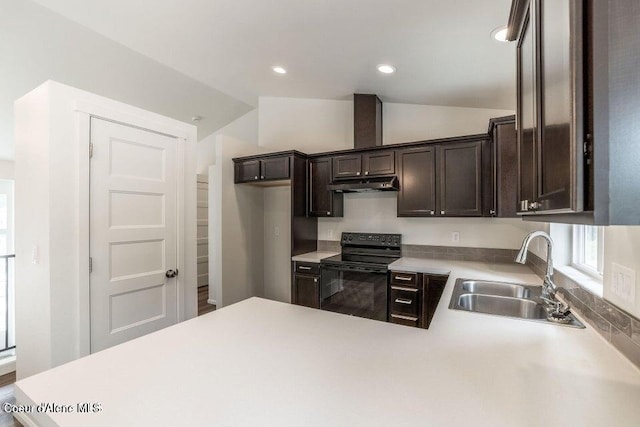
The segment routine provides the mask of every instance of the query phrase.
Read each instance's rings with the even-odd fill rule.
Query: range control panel
[[[342,233],[341,246],[361,246],[394,247],[401,247],[401,234],[390,234],[368,233],[346,233]]]

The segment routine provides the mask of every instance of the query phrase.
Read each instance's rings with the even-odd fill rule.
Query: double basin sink
[[[459,310],[500,316],[580,328],[585,328],[571,313],[563,324],[548,319],[547,307],[540,298],[542,290],[542,286],[536,286],[501,282],[458,279],[455,285],[449,308]]]

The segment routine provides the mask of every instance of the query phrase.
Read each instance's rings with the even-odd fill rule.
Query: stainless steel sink
[[[501,296],[478,294],[464,294],[459,296],[458,301],[458,306],[462,309],[475,312],[527,319],[535,319],[537,320],[546,319],[547,312],[544,306],[532,300]]]
[[[484,281],[465,279],[457,279],[449,307],[451,309],[539,322],[580,328],[584,328],[581,322],[577,320],[573,314],[569,315],[566,323],[558,323],[548,318],[548,311],[546,306],[540,298],[542,290],[541,286],[528,285],[504,282]]]
[[[532,290],[523,285],[498,282],[483,281],[467,280],[462,281],[462,289],[470,293],[491,295],[520,298],[530,298],[533,294]]]

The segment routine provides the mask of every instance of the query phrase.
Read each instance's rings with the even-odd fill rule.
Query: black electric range
[[[397,234],[362,233],[343,233],[341,239],[341,254],[321,260],[321,309],[351,315],[385,321],[387,320],[387,285],[388,265],[401,257],[401,235]]]

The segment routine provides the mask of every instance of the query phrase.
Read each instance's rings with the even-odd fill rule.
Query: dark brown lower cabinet
[[[433,275],[409,272],[394,272],[390,274],[389,295],[389,313],[388,318],[389,322],[403,325],[423,328],[427,329],[430,325],[448,279],[446,275]]]
[[[314,308],[320,308],[320,275],[319,264],[299,262],[295,262],[293,268],[292,293],[292,303],[298,305]]]

